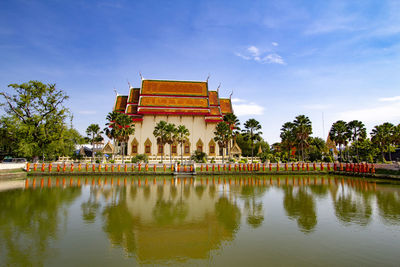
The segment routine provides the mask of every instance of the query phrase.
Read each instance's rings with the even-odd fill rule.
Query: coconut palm
[[[331,140],[335,142],[335,144],[339,145],[340,157],[340,161],[342,161],[342,151],[341,146],[343,145],[347,145],[347,143],[351,135],[348,125],[345,121],[341,120],[337,120],[332,126],[329,133]]]
[[[251,159],[252,163],[253,163],[254,151],[254,142],[255,140],[259,140],[262,133],[261,131],[260,131],[262,127],[258,121],[254,119],[249,119],[244,123],[245,130],[243,130],[244,134],[246,140],[250,140],[251,142],[251,152],[252,150],[251,156],[252,154]]]
[[[359,162],[358,142],[366,137],[366,129],[364,125],[361,121],[355,120],[348,122],[348,127],[351,133],[351,137],[350,138],[355,145],[356,149],[357,158],[357,162]]]
[[[281,137],[281,144],[287,148],[288,154],[288,160],[290,159],[292,147],[295,146],[296,142],[295,124],[292,122],[286,122],[283,126],[282,125],[280,137]]]
[[[157,139],[157,144],[161,145],[164,149],[164,147],[167,142],[167,127],[168,123],[165,121],[161,121],[157,123],[154,129],[153,134]],[[165,153],[161,153],[161,161],[163,161],[163,154]]]
[[[384,159],[384,152],[388,152],[389,154],[389,159],[391,162],[391,152],[393,140],[393,136],[395,135],[395,126],[391,123],[386,122],[381,125],[378,125],[373,128],[371,134],[371,141],[379,147],[381,151],[382,159],[383,161]]]
[[[180,144],[181,150],[181,162],[183,162],[183,146],[188,140],[188,138],[190,134],[189,130],[183,125],[179,125],[176,129],[175,133],[173,138]]]
[[[100,135],[103,133],[100,129],[99,125],[97,124],[93,124],[89,125],[86,131],[86,133],[88,136],[92,146],[92,163],[94,160],[94,143],[103,140],[102,136]]]
[[[176,140],[176,134],[177,129],[175,125],[176,124],[168,123],[166,126],[166,143],[168,143],[170,147],[170,163],[172,163],[172,145]]]
[[[231,138],[234,142],[236,138],[236,137],[239,133],[240,129],[239,124],[240,126],[240,122],[238,118],[233,113],[229,113],[224,116],[223,120],[228,124],[232,131],[232,136]],[[230,158],[231,156],[231,152],[230,154],[231,146],[232,142],[229,142],[228,145],[228,152]]]
[[[216,131],[214,133],[215,136],[214,139],[218,144],[221,149],[222,147],[222,160],[224,164],[224,148],[227,148],[228,144],[229,141],[232,136],[232,131],[228,124],[224,122],[219,122],[216,127]]]
[[[113,111],[115,112],[111,112],[106,116],[106,120],[109,121],[105,124],[106,126],[103,130],[103,131],[107,137],[113,141],[115,148],[116,144],[115,127],[114,128],[116,117],[121,113]],[[115,152],[113,150],[113,157]]]
[[[312,125],[310,119],[304,115],[300,115],[295,118],[294,123],[295,127],[295,131],[297,142],[300,146],[301,153],[302,157],[302,161],[305,161],[304,148],[308,146],[308,139],[309,137],[312,133]]]
[[[129,137],[135,133],[135,126],[133,121],[132,120],[131,116],[128,115],[123,113],[119,113],[115,118],[115,122],[113,127],[115,130],[115,138],[121,143],[122,149],[122,163],[124,163],[125,147],[129,140]]]

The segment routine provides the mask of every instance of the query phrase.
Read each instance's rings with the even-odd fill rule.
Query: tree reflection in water
[[[246,186],[242,186],[240,194],[244,201],[244,207],[247,213],[247,217],[246,222],[253,228],[257,228],[261,226],[264,220],[264,213],[263,204],[261,200],[257,202],[257,199],[263,196],[267,189],[267,187]]]
[[[72,204],[71,203],[81,194],[81,188],[76,187],[70,188],[49,188],[21,190],[13,190],[0,193],[0,202],[3,207],[8,207],[0,209],[0,254],[1,262],[5,266],[42,266],[44,262],[50,255],[49,251],[50,243],[54,240],[58,238],[61,214],[66,217],[68,216],[66,209],[62,209]]]
[[[108,205],[104,208],[102,213],[104,220],[104,224],[103,229],[107,234],[110,241],[113,245],[117,245],[123,247],[127,252],[132,253],[136,251],[135,234],[134,227],[138,220],[132,216],[127,207],[127,195],[126,188],[118,187],[113,189],[113,194],[118,195],[118,201],[115,202],[113,201]]]
[[[101,204],[97,201],[96,196],[98,192],[98,188],[94,187],[90,189],[90,194],[89,199],[81,204],[82,213],[82,217],[85,222],[88,223],[92,223],[95,221],[98,209],[100,208]]]
[[[296,220],[300,230],[305,233],[309,233],[313,232],[315,227],[317,224],[317,218],[315,210],[315,205],[313,197],[307,191],[306,187],[299,187],[295,195],[293,186],[284,186],[284,207],[287,215],[289,219]]]
[[[340,194],[334,201],[334,205],[336,217],[344,224],[349,224],[353,223],[362,226],[368,225],[371,220],[372,213],[372,209],[371,205],[367,202],[355,198],[353,194]]]
[[[390,224],[399,225],[400,223],[400,194],[397,190],[397,192],[381,192],[379,190],[376,194],[378,207],[380,216],[384,219],[384,222]]]

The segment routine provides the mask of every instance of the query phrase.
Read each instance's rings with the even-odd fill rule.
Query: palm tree
[[[391,146],[393,142],[393,137],[395,133],[395,126],[391,123],[386,122],[381,125],[375,126],[371,133],[371,141],[377,145],[378,145],[381,151],[382,159],[383,161],[384,159],[384,152],[388,152],[389,154],[389,159],[391,162]]]
[[[102,131],[100,131],[100,128],[98,124],[93,124],[89,125],[86,131],[86,133],[88,136],[92,146],[92,163],[94,160],[94,143],[103,140],[102,136],[101,138]]]
[[[345,121],[341,120],[339,120],[333,124],[330,130],[329,135],[331,139],[331,140],[335,142],[335,144],[339,145],[340,157],[340,161],[342,161],[342,152],[341,145],[346,145],[350,137],[351,133],[349,129],[348,125]]]
[[[180,144],[181,148],[181,162],[183,162],[183,144],[187,142],[190,134],[189,130],[183,125],[179,125],[176,130],[173,138]]]
[[[287,148],[288,152],[288,160],[289,160],[291,155],[291,151],[293,147],[296,143],[296,137],[295,128],[295,124],[292,122],[286,122],[283,126],[282,125],[280,137],[281,137],[281,144]]]
[[[348,122],[348,127],[351,133],[351,137],[349,138],[353,141],[351,142],[355,142],[357,158],[357,162],[359,162],[358,143],[358,142],[366,137],[366,129],[364,125],[361,121],[355,120]]]
[[[164,150],[164,146],[167,142],[167,127],[168,123],[165,121],[159,121],[161,122],[157,123],[154,129],[153,134],[157,139],[157,144],[162,145],[163,149]],[[164,151],[163,151],[162,150],[161,157],[161,162],[163,161],[163,157]]]
[[[169,123],[166,126],[166,143],[168,143],[170,147],[170,163],[172,163],[172,145],[176,140],[175,136],[175,132],[177,131],[175,124]]]
[[[117,117],[120,113],[114,111],[107,114],[106,120],[109,121],[105,124],[106,126],[103,130],[107,137],[113,141],[114,145],[114,147],[116,146],[115,141],[116,141],[115,130],[115,121]],[[113,151],[113,159],[115,151]]]
[[[232,137],[232,133],[231,129],[227,123],[223,122],[219,122],[216,127],[216,131],[214,133],[215,136],[214,139],[218,144],[221,149],[222,147],[222,160],[224,164],[224,148],[226,148],[231,137]]]
[[[250,119],[246,121],[244,125],[245,129],[245,130],[242,131],[245,133],[245,139],[248,140],[250,139],[251,143],[251,148],[252,154],[251,159],[253,164],[254,150],[254,141],[259,139],[262,132],[260,131],[262,127],[258,121],[254,119]]]
[[[300,115],[296,117],[294,121],[296,138],[298,143],[300,146],[300,148],[302,156],[302,161],[306,160],[305,159],[304,152],[304,147],[309,145],[308,144],[308,138],[312,133],[312,125],[310,119],[304,115]]]
[[[240,126],[240,122],[238,118],[233,113],[229,113],[224,116],[223,120],[228,124],[232,131],[232,138],[234,142],[238,133],[239,134],[240,129],[239,124]],[[230,154],[231,146],[231,142],[229,142],[228,145],[228,150],[229,158],[231,158],[231,152]]]
[[[123,113],[121,113],[117,115],[115,119],[115,123],[113,128],[115,129],[115,138],[121,143],[122,149],[122,163],[124,163],[125,147],[129,140],[129,137],[135,133],[135,126],[133,121],[132,120],[131,116],[128,115]]]

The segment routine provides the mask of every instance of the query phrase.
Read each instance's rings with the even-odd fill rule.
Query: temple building
[[[190,132],[189,140],[184,144],[183,153],[185,158],[191,156],[195,150],[204,152],[210,157],[217,157],[221,155],[222,151],[214,140],[214,135],[216,124],[222,121],[225,114],[233,113],[231,98],[220,98],[218,91],[210,91],[208,88],[208,82],[194,81],[175,81],[142,79],[141,88],[130,88],[129,95],[117,95],[114,106],[114,111],[121,112],[131,116],[135,124],[135,134],[130,137],[127,149],[127,155],[146,154],[152,158],[164,155],[170,155],[169,145],[162,146],[158,144],[153,134],[154,129],[157,123],[163,120],[176,125],[184,125]],[[180,146],[176,142],[171,148],[173,157],[180,157]],[[232,148],[232,152],[240,155],[240,149],[237,145]]]

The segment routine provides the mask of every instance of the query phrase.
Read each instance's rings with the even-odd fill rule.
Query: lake
[[[375,266],[379,265],[398,266],[400,261],[400,184],[396,182],[326,175],[258,176],[202,176],[182,178],[144,176],[140,177],[92,177],[72,178],[68,177],[32,178],[14,183],[9,189],[4,187],[0,193],[0,266],[110,266],[161,265],[263,266],[268,265],[297,266],[324,265],[335,266],[352,265]]]

